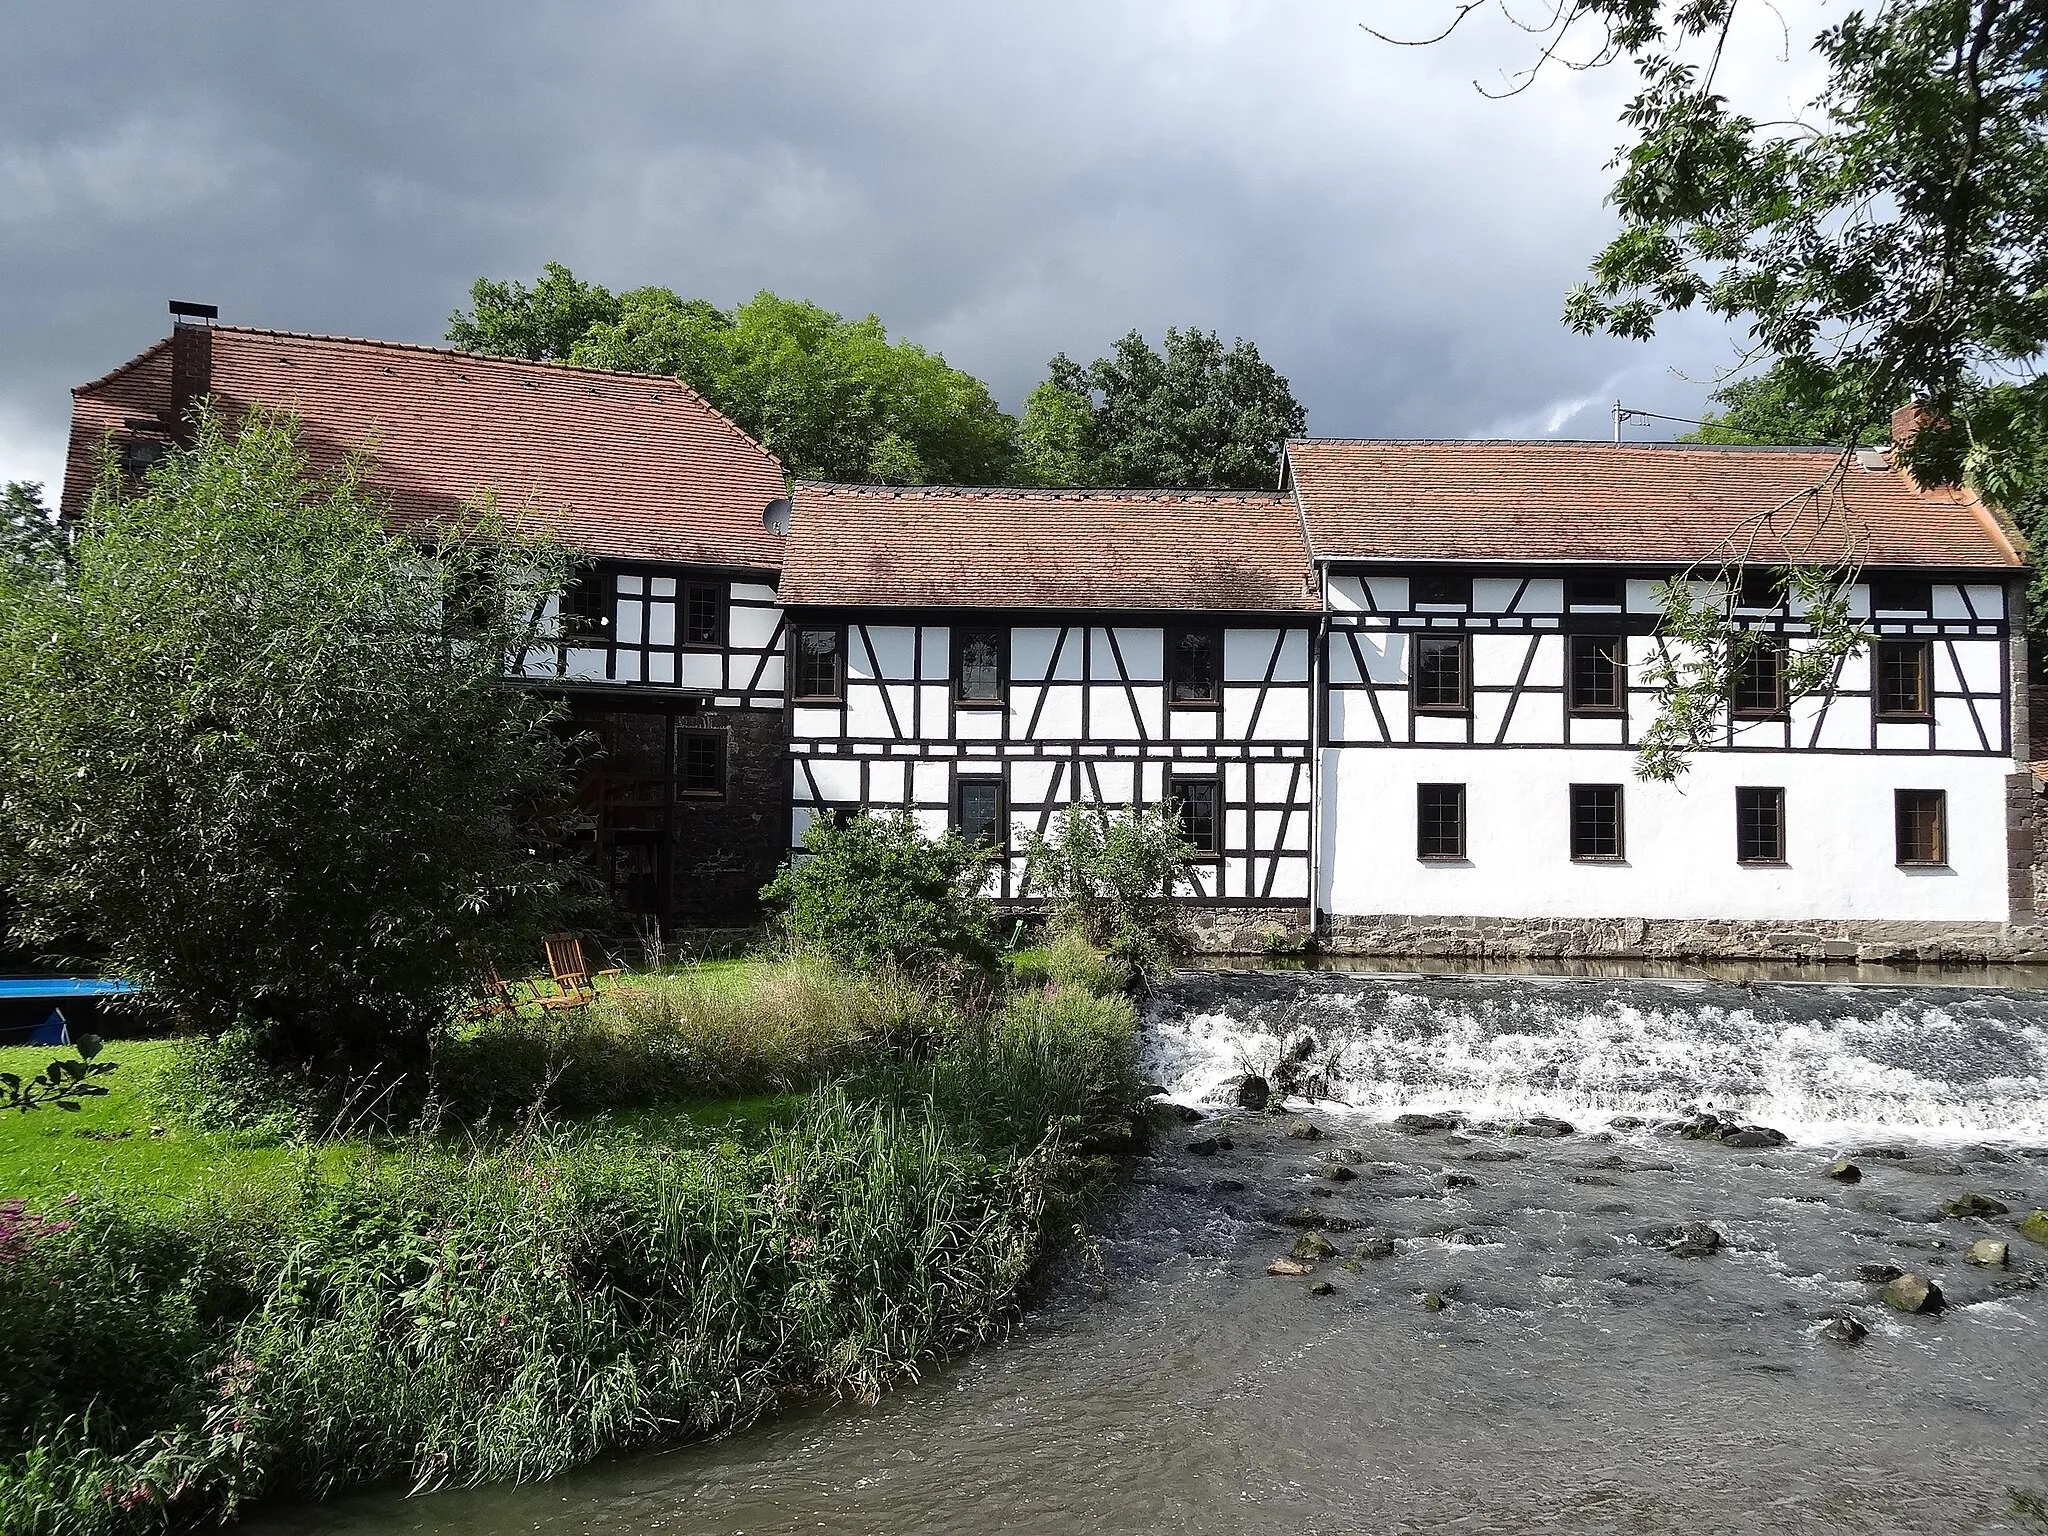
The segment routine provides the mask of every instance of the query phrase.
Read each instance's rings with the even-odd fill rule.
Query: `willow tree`
[[[131,483],[110,460],[55,579],[0,579],[0,885],[14,893],[17,936],[45,950],[78,955],[134,981],[191,1028],[249,1028],[275,1060],[329,1073],[421,1059],[472,970],[497,954],[526,950],[579,892],[583,878],[565,846],[569,745],[551,703],[503,684],[502,664],[526,642],[538,598],[565,579],[567,559],[546,544],[513,536],[489,509],[421,539],[394,530],[358,459],[327,475],[310,467],[291,418],[253,413],[235,429],[208,415],[194,442]]]
[[[1660,678],[1665,703],[1639,766],[1649,777],[1672,778],[1713,729],[1748,640],[1733,619],[1734,575],[1761,524],[1797,529],[1781,580],[1812,613],[1814,634],[1790,680],[1795,693],[1825,686],[1835,660],[1867,642],[1847,616],[1846,593],[1857,577],[1859,538],[1839,493],[1856,447],[1907,401],[1921,405],[1923,427],[1902,447],[1904,465],[1925,484],[1969,484],[2030,523],[2038,521],[2048,417],[2048,383],[2037,375],[2048,329],[2048,8],[2034,0],[1884,0],[1852,10],[1811,43],[1825,83],[1791,118],[1746,111],[1719,84],[1733,29],[1745,6],[1774,19],[1764,0],[1559,0],[1534,20],[1493,0],[1459,0],[1432,42],[1491,13],[1536,32],[1536,53],[1505,92],[1522,90],[1548,68],[1633,67],[1641,85],[1624,110],[1612,202],[1622,225],[1564,307],[1572,330],[1647,340],[1665,316],[1698,308],[1726,320],[1742,335],[1742,365],[1769,362],[1789,405],[1834,422],[1841,436],[1832,469],[1783,506],[1759,510],[1719,554],[1666,588],[1667,626],[1687,659]]]

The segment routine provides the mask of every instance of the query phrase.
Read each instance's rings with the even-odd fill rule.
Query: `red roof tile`
[[[1850,558],[1871,565],[2012,566],[2021,558],[1991,515],[1967,491],[1921,489],[1893,468],[1867,470],[1854,460],[1839,475],[1834,451],[1560,442],[1307,440],[1287,444],[1287,463],[1317,559],[1686,563],[1740,559],[1746,546],[1757,563]],[[1822,483],[1833,487],[1820,496],[1804,493]]]
[[[1281,493],[1173,492],[879,487],[804,482],[797,486],[781,591],[788,604],[1241,611],[1315,609],[1299,518],[1291,498]]]
[[[781,564],[783,540],[762,526],[766,504],[784,494],[782,468],[766,450],[678,380],[514,360],[397,343],[220,326],[212,327],[212,394],[232,411],[256,405],[296,411],[315,466],[332,468],[348,451],[374,445],[377,465],[373,480],[390,498],[398,522],[444,519],[480,493],[493,490],[506,513],[549,527],[573,547],[612,558],[768,568]],[[89,495],[98,443],[127,418],[155,416],[170,404],[170,342],[166,338],[111,374],[76,389],[63,505],[76,513]]]

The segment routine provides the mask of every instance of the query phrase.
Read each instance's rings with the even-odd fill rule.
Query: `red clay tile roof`
[[[2014,566],[2021,558],[1993,518],[1966,491],[1918,489],[1901,471],[1865,469],[1853,461],[1824,498],[1800,494],[1827,479],[1838,458],[1832,451],[1558,442],[1309,440],[1288,443],[1286,457],[1314,555],[1319,559],[1685,563],[1736,559],[1756,529],[1752,560],[1763,563],[1852,558],[1869,565]]]
[[[1315,609],[1299,518],[1291,498],[1282,493],[1104,491],[879,487],[806,482],[798,484],[781,588],[786,604],[1244,611]]]
[[[767,451],[678,380],[529,362],[395,343],[215,325],[212,329],[212,394],[229,409],[291,408],[302,418],[304,443],[317,467],[330,467],[374,439],[377,484],[390,498],[398,522],[429,522],[447,517],[480,492],[495,491],[503,511],[548,526],[573,547],[612,558],[771,568],[781,563],[783,540],[763,527],[763,511],[785,492],[781,466]],[[170,406],[170,343],[167,338],[99,380],[76,388],[63,506],[76,513],[89,495],[98,443],[127,418],[153,417]]]

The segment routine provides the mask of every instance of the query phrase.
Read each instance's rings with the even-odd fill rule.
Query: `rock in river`
[[[1340,1250],[1321,1232],[1308,1232],[1297,1240],[1290,1251],[1290,1257],[1298,1261],[1310,1262],[1335,1257]]]
[[[1458,1117],[1428,1113],[1407,1113],[1395,1117],[1392,1123],[1393,1129],[1408,1134],[1421,1135],[1454,1129],[1459,1123]]]
[[[1356,1170],[1346,1163],[1333,1163],[1324,1168],[1322,1176],[1333,1182],[1342,1183],[1354,1181],[1358,1176]]]
[[[1867,1329],[1854,1318],[1844,1315],[1830,1319],[1818,1332],[1818,1337],[1828,1341],[1843,1344],[1856,1344],[1866,1337]]]
[[[1256,1111],[1264,1110],[1270,1101],[1272,1094],[1271,1086],[1263,1076],[1251,1074],[1244,1077],[1237,1086],[1235,1100],[1240,1107]]]
[[[1309,1294],[1316,1296],[1328,1296],[1334,1294],[1335,1288],[1328,1280],[1313,1282],[1309,1288]]]
[[[1856,1183],[1861,1181],[1862,1171],[1856,1163],[1847,1158],[1838,1158],[1826,1166],[1822,1171],[1822,1176],[1842,1183]]]
[[[2009,1253],[2008,1245],[2004,1240],[1987,1238],[1973,1241],[1966,1252],[1966,1260],[1977,1267],[2003,1269],[2007,1265]]]
[[[1704,1257],[1719,1251],[1725,1240],[1716,1228],[1705,1222],[1691,1222],[1666,1230],[1659,1234],[1667,1252],[1677,1257],[1690,1258]]]
[[[2016,1224],[2021,1235],[2036,1243],[2048,1246],[2048,1210],[2036,1210]]]
[[[1544,1115],[1535,1115],[1521,1121],[1516,1128],[1517,1134],[1539,1138],[1552,1139],[1574,1135],[1577,1128],[1570,1123],[1556,1117]]]
[[[1926,1277],[1906,1272],[1886,1284],[1881,1299],[1889,1306],[1903,1313],[1935,1313],[1943,1308],[1945,1301],[1939,1286]]]
[[[1287,1134],[1292,1138],[1308,1140],[1317,1140],[1322,1138],[1324,1133],[1314,1122],[1306,1119],[1299,1119],[1291,1124]]]
[[[1987,1218],[2007,1214],[2009,1209],[2005,1204],[1993,1198],[1974,1192],[1966,1192],[1956,1198],[1942,1203],[1941,1208],[1944,1215],[1954,1218]]]
[[[1376,1233],[1362,1240],[1354,1246],[1349,1261],[1354,1265],[1362,1261],[1387,1259],[1394,1256],[1397,1246],[1393,1237],[1384,1233]]]
[[[1267,1267],[1266,1273],[1273,1276],[1290,1277],[1304,1276],[1312,1272],[1314,1264],[1285,1258],[1272,1261]]]

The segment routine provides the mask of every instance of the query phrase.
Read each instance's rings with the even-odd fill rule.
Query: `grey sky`
[[[1694,320],[1647,347],[1572,337],[1557,323],[1562,297],[1611,228],[1602,201],[1626,74],[1556,75],[1514,101],[1488,102],[1469,83],[1527,59],[1530,42],[1497,23],[1441,49],[1391,50],[1357,24],[1420,31],[1445,12],[1429,0],[983,4],[914,0],[891,3],[559,4],[354,0],[349,5],[15,3],[5,24],[9,82],[0,99],[0,478],[58,480],[69,390],[162,335],[168,297],[214,301],[228,322],[435,342],[475,275],[530,277],[550,257],[615,288],[655,282],[727,303],[763,287],[883,321],[983,377],[1015,409],[1056,349],[1091,358],[1126,328],[1191,324],[1256,339],[1326,435],[1607,435],[1609,400],[1692,416],[1732,350],[1720,327]],[[1731,78],[1788,90],[1775,21],[1739,39]],[[1825,10],[1792,6],[1795,62]]]

